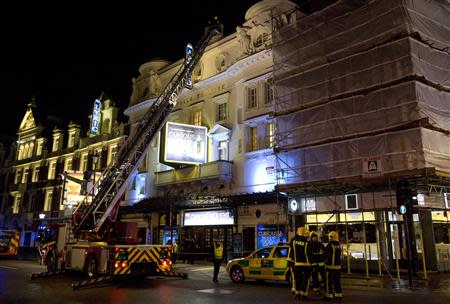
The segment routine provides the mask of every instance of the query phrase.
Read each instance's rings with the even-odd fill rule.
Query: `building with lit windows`
[[[192,74],[193,88],[183,90],[179,96],[177,104],[158,138],[151,143],[144,162],[134,176],[124,203],[126,213],[122,220],[139,220],[141,239],[150,243],[166,243],[177,238],[181,246],[181,253],[207,254],[214,238],[219,237],[227,244],[229,254],[238,255],[250,252],[265,245],[286,241],[287,226],[286,197],[274,191],[275,187],[274,125],[271,115],[274,109],[272,85],[273,63],[271,47],[272,43],[272,16],[296,8],[291,1],[276,0],[264,0],[250,7],[245,16],[245,23],[237,27],[235,33],[215,40],[209,45]],[[133,79],[133,89],[130,104],[126,111],[132,130],[157,97],[159,93],[183,63],[182,59],[173,63],[162,60],[153,60],[142,65],[139,70],[140,75]]]
[[[10,156],[3,169],[6,173],[5,189],[7,194],[1,202],[0,211],[3,227],[7,229],[19,229],[23,231],[20,246],[25,247],[34,247],[35,234],[39,226],[58,221],[71,216],[72,208],[78,204],[87,188],[92,186],[92,181],[114,158],[119,144],[125,135],[124,124],[119,123],[118,118],[119,110],[110,99],[102,98],[95,100],[99,105],[98,112],[89,116],[90,122],[90,129],[84,136],[81,125],[72,122],[65,124],[61,119],[43,116],[35,100],[30,101],[17,133],[17,139],[10,152]]]

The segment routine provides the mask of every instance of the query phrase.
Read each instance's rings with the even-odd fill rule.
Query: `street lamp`
[[[96,180],[95,182],[96,172],[97,164],[100,158],[100,154],[99,156],[96,150],[92,156],[93,164],[93,175],[94,173],[93,182],[93,187],[92,191],[93,197],[95,194],[95,188]]]

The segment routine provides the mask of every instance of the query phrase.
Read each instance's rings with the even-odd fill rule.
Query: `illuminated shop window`
[[[346,208],[347,210],[358,209],[358,207],[357,194],[349,194],[345,195],[345,200]]]
[[[257,91],[256,87],[250,87],[252,88],[248,88],[248,96],[247,105],[247,109],[253,109],[257,107]]]

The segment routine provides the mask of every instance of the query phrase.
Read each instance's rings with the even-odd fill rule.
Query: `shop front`
[[[194,261],[200,259],[205,259],[209,258],[213,247],[213,242],[217,239],[221,241],[225,245],[226,258],[230,260],[233,249],[233,235],[235,220],[233,209],[202,209],[200,210],[184,210],[181,212],[182,220],[182,224],[179,230],[179,236],[180,250],[179,254],[180,260]]]

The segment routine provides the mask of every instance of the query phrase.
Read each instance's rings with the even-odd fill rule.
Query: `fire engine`
[[[0,256],[7,256],[11,257],[16,256],[18,255],[20,236],[20,232],[16,230],[0,230]]]
[[[177,103],[177,97],[181,91],[190,81],[192,72],[212,38],[221,33],[222,28],[216,17],[213,22],[207,27],[203,36],[195,47],[195,52],[186,58],[185,62],[164,88],[162,92],[143,117],[139,125],[125,141],[121,146],[117,153],[113,163],[102,172],[102,176],[88,192],[85,198],[75,209],[70,220],[45,228],[40,238],[41,263],[47,266],[48,272],[55,272],[61,270],[83,270],[90,278],[99,274],[112,275],[145,275],[154,274],[170,270],[171,266],[171,246],[153,245],[137,245],[137,223],[123,223],[118,220],[119,203],[130,181],[132,172],[136,170],[143,159],[150,143],[163,126],[169,114]]]

